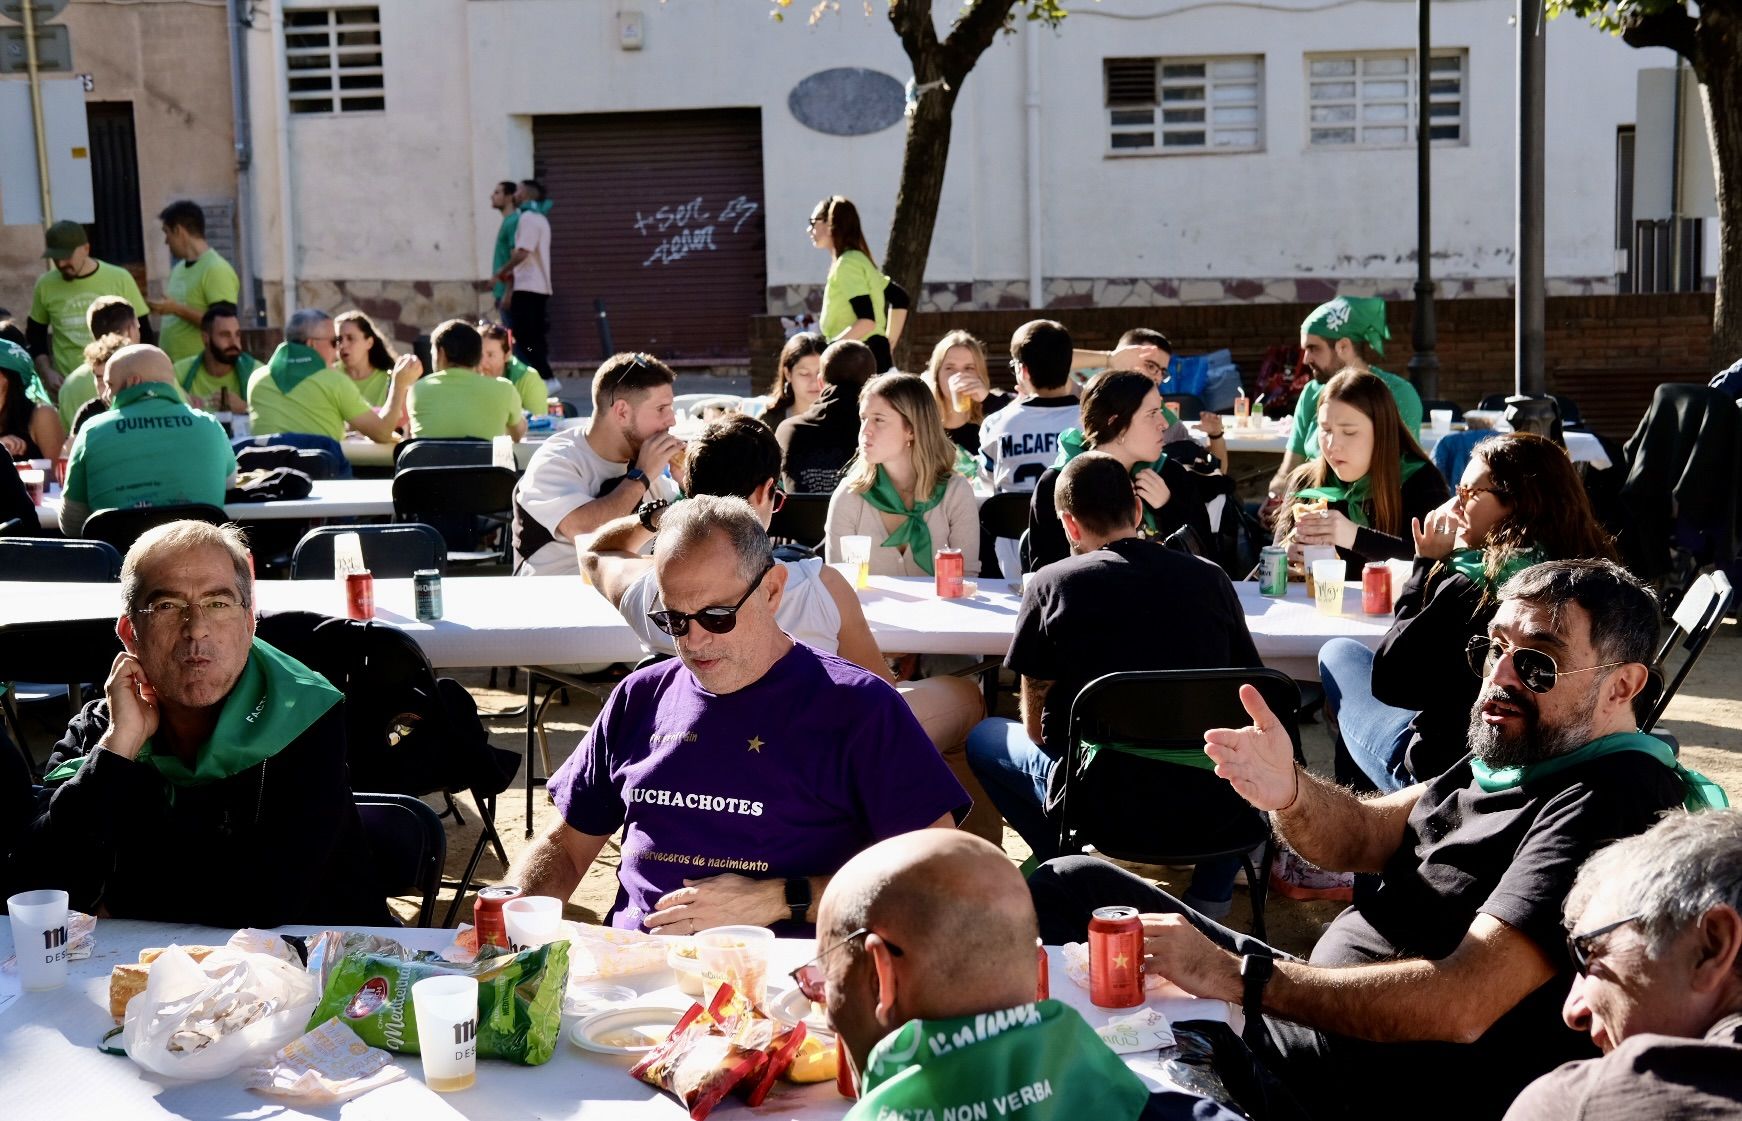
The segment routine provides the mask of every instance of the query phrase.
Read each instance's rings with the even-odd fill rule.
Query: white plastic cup
[[[515,442],[513,437],[505,434],[492,438],[492,464],[497,467],[502,467],[511,470],[516,469]]]
[[[470,976],[444,975],[417,981],[411,989],[417,1028],[418,1042],[426,1085],[439,1092],[452,1092],[469,1088],[475,1081],[478,1017],[478,981]]]
[[[1430,419],[1432,431],[1439,434],[1450,433],[1453,420],[1453,411],[1448,409],[1435,409],[1430,411]]]
[[[1315,598],[1315,588],[1313,570],[1313,563],[1320,560],[1333,560],[1339,558],[1335,546],[1315,546],[1303,546],[1301,550],[1301,563],[1307,586],[1308,598]]]
[[[512,950],[517,952],[546,945],[563,938],[562,900],[554,897],[536,896],[522,896],[511,900],[503,905],[502,911],[505,930]]]
[[[352,530],[336,535],[334,542],[334,574],[336,579],[343,582],[349,573],[366,571],[360,534]]]
[[[756,1008],[766,1007],[769,956],[775,941],[774,933],[766,927],[735,925],[710,928],[695,935],[697,955],[703,978],[704,1005],[709,1004],[721,983],[728,983]]]
[[[21,986],[25,991],[46,991],[60,988],[66,984],[69,941],[67,925],[69,898],[67,891],[56,889],[43,889],[14,894],[7,901]]]
[[[854,586],[858,589],[868,588],[869,566],[873,539],[867,535],[843,535],[841,539],[841,551],[843,563],[854,568]]]
[[[1317,559],[1312,562],[1312,577],[1315,584],[1315,603],[1320,614],[1335,616],[1343,615],[1344,585],[1346,574],[1346,562],[1340,559]]]
[[[43,470],[33,467],[18,469],[18,475],[25,488],[33,506],[40,506],[43,502],[46,475]]]

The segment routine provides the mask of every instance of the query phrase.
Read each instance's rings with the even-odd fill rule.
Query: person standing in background
[[[146,301],[151,312],[162,316],[162,348],[174,364],[201,354],[206,349],[202,334],[204,314],[212,304],[239,305],[240,286],[235,268],[207,243],[204,212],[195,202],[178,199],[158,214],[166,245],[176,259],[165,286],[165,298]]]
[[[509,296],[509,318],[515,334],[515,354],[522,362],[541,373],[549,370],[546,342],[548,303],[553,290],[551,275],[551,226],[546,216],[550,205],[545,201],[543,185],[533,178],[521,181],[517,197],[521,205],[514,236],[514,248],[507,265],[497,273],[497,278],[512,285]]]
[[[505,323],[508,319],[509,285],[503,276],[513,254],[519,214],[516,198],[517,184],[512,180],[503,180],[494,187],[490,199],[491,205],[501,216],[493,252],[492,267],[492,289],[493,307]]]

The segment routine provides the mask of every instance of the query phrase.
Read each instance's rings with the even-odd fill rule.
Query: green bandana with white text
[[[880,1118],[1006,1117],[1108,1121],[1128,1121],[1140,1116],[1150,1091],[1074,1009],[1053,999],[956,1019],[908,1022],[874,1046],[862,1079],[860,1100],[847,1115],[847,1121],[873,1121]]]
[[[1389,336],[1383,299],[1375,297],[1338,297],[1319,306],[1302,323],[1301,332],[1303,336],[1312,335],[1329,340],[1344,338],[1364,342],[1376,353],[1383,354],[1383,343]]]
[[[267,365],[271,379],[281,392],[288,395],[305,380],[326,369],[326,363],[314,349],[300,343],[284,342],[277,349],[268,361]]]

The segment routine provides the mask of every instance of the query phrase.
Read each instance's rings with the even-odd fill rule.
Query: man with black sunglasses
[[[1238,793],[1273,819],[1294,850],[1326,870],[1377,874],[1377,885],[1331,923],[1305,962],[1214,924],[1122,870],[1081,856],[1061,859],[1038,870],[1029,882],[1048,942],[1080,938],[1094,906],[1136,905],[1145,915],[1146,967],[1195,995],[1242,1002],[1259,1041],[1274,1049],[1280,1073],[1314,1116],[1497,1117],[1528,1082],[1565,1061],[1590,1056],[1590,1041],[1561,1022],[1558,1004],[1572,973],[1559,915],[1580,863],[1603,843],[1644,832],[1663,810],[1697,799],[1700,779],[1680,768],[1667,744],[1637,732],[1634,705],[1646,683],[1660,623],[1656,600],[1633,576],[1608,561],[1574,560],[1536,564],[1507,581],[1477,664],[1484,676],[1467,735],[1471,754],[1431,781],[1365,801],[1295,765],[1290,738],[1254,689],[1241,690],[1252,726],[1207,731],[1205,752]]]
[[[560,819],[520,860],[510,879],[530,893],[568,898],[612,834],[623,828],[618,894],[605,920],[613,926],[683,935],[730,923],[772,926],[780,934],[809,935],[815,924],[815,903],[832,874],[853,855],[878,840],[927,826],[950,828],[967,812],[968,799],[899,695],[884,681],[847,661],[792,641],[775,620],[787,580],[756,512],[741,499],[698,496],[666,509],[654,547],[660,608],[650,620],[674,639],[678,658],[635,672],[618,685],[583,742],[548,782]]]

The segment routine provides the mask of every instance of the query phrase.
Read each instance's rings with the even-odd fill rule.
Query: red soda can
[[[839,1095],[849,1100],[856,1100],[858,1096],[856,1078],[852,1069],[845,1039],[837,1035],[836,1039],[837,1055],[837,1066],[836,1087]]]
[[[1368,562],[1362,570],[1362,611],[1369,615],[1383,615],[1392,613],[1391,576],[1389,566],[1382,562]]]
[[[360,620],[372,619],[374,614],[373,589],[372,573],[365,571],[348,573],[346,577],[347,611],[349,619]]]
[[[505,903],[524,894],[520,887],[512,885],[498,885],[481,889],[478,893],[474,908],[474,923],[478,936],[480,948],[490,945],[507,951],[510,947],[501,909]]]
[[[1136,909],[1131,907],[1103,907],[1093,911],[1088,931],[1091,1000],[1094,1005],[1105,1008],[1123,1008],[1140,1006],[1144,1001],[1142,925]]]
[[[936,585],[936,595],[941,598],[961,598],[964,594],[965,562],[961,549],[946,547],[937,550],[934,555],[934,569]]]
[[[1038,964],[1036,1001],[1048,1000],[1050,995],[1049,972],[1049,963],[1045,947],[1041,939],[1037,938],[1037,960]]]

